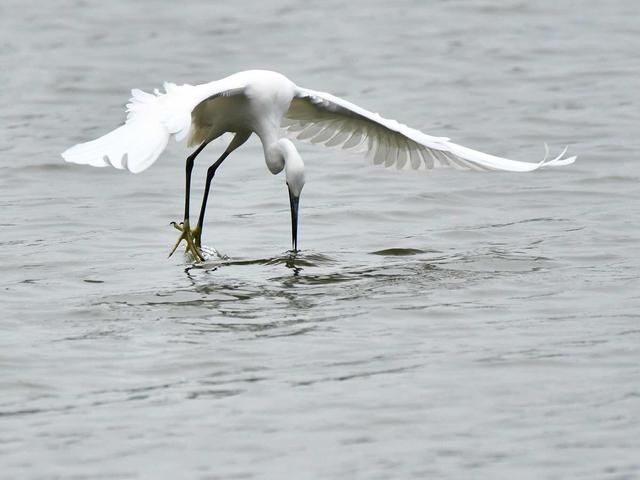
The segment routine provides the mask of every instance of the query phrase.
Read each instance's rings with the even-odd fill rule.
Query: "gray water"
[[[224,2],[118,2],[1,0],[0,7],[0,478],[194,478],[397,479],[454,478],[617,479],[640,478],[640,224],[640,79],[640,8],[636,1],[526,1]],[[300,144],[308,176],[301,203],[300,256],[290,258],[289,204],[283,177],[268,174],[257,139],[251,140],[224,164],[215,180],[203,242],[229,257],[193,266],[182,254],[166,259],[177,233],[168,223],[182,217],[185,146],[172,142],[159,162],[143,174],[65,164],[58,155],[67,146],[99,136],[120,124],[130,87],[152,89],[165,81],[201,83],[252,67],[279,70],[300,85],[331,92],[420,129],[484,151],[530,161],[541,159],[545,140],[555,153],[564,145],[580,158],[574,166],[522,174],[446,171],[406,172],[370,167],[357,155]],[[224,148],[220,143],[205,150],[195,171],[194,204],[199,204],[205,169]]]

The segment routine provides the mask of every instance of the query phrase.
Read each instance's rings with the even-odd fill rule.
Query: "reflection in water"
[[[170,317],[203,330],[237,330],[261,332],[273,329],[275,335],[301,334],[314,328],[307,323],[312,319],[314,324],[326,320],[359,315],[370,310],[378,301],[384,309],[389,298],[404,299],[405,309],[428,309],[434,305],[434,298],[471,288],[475,284],[485,284],[511,275],[520,277],[536,273],[551,263],[551,259],[526,253],[526,248],[509,251],[506,247],[492,245],[478,252],[445,254],[441,252],[412,249],[386,249],[369,256],[356,257],[363,263],[350,262],[350,255],[330,256],[315,252],[289,252],[272,258],[257,258],[221,259],[188,266],[184,270],[187,284],[178,284],[174,289],[157,292],[134,292],[100,301],[150,312],[170,312]],[[460,299],[460,304],[469,307],[469,300]]]
[[[213,260],[209,260],[201,264],[194,264],[185,268],[185,274],[193,281],[192,271],[201,270],[210,273],[220,268],[227,267],[256,266],[256,265],[273,266],[283,265],[292,271],[294,276],[298,276],[302,272],[305,267],[319,267],[323,265],[328,265],[334,262],[331,258],[325,255],[316,253],[305,253],[301,251],[293,251],[291,250],[280,256],[268,258],[246,259],[229,259],[229,257],[219,257]]]

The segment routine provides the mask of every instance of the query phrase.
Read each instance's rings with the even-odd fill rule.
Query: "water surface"
[[[5,0],[0,7],[0,302],[0,477],[5,478],[581,478],[637,478],[640,467],[639,187],[639,11],[636,2],[523,2],[519,1],[277,2],[110,2]],[[142,175],[64,164],[58,154],[72,144],[98,136],[121,123],[129,88],[153,89],[164,80],[199,84],[249,67],[279,70],[302,86],[329,91],[415,127],[485,151],[532,161],[541,157],[545,140],[556,151],[566,144],[580,159],[574,166],[524,175],[449,171],[403,172],[367,167],[364,159],[338,151],[299,145],[309,173],[301,204],[300,255],[291,257],[288,201],[283,177],[267,174],[259,144],[254,138],[227,161],[216,176],[204,240],[228,257],[195,266],[179,255],[166,259],[177,233],[168,223],[181,217],[185,147],[172,142],[159,162]],[[198,204],[206,168],[223,150],[221,143],[207,148],[195,170],[194,203]]]

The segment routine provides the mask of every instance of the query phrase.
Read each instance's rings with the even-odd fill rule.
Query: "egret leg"
[[[225,151],[215,163],[208,167],[206,181],[198,222],[195,229],[193,231],[193,235],[196,247],[199,249],[201,248],[201,238],[206,208],[211,184],[217,169],[232,152],[248,140],[252,132],[238,132],[234,137]]]
[[[193,232],[196,247],[201,249],[201,238],[206,208],[211,184],[213,178],[217,169],[228,156],[231,152],[226,150],[217,161],[208,168],[205,187],[200,211],[198,221],[196,227]]]
[[[173,254],[181,242],[185,240],[187,244],[186,250],[192,254],[196,260],[203,262],[204,258],[197,248],[194,239],[194,231],[190,228],[189,221],[190,192],[191,182],[191,177],[195,159],[198,155],[206,146],[210,142],[203,142],[192,154],[187,157],[186,166],[185,198],[184,219],[180,225],[175,222],[171,224],[182,233],[181,234],[169,255],[169,257]]]

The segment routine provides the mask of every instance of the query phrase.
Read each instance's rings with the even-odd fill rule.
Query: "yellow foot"
[[[170,258],[182,241],[185,240],[186,244],[185,252],[191,253],[197,262],[206,260],[200,250],[201,246],[200,241],[201,240],[199,228],[191,229],[189,225],[189,221],[187,220],[179,224],[175,222],[170,222],[174,227],[181,232],[181,233],[177,241],[169,255]]]

